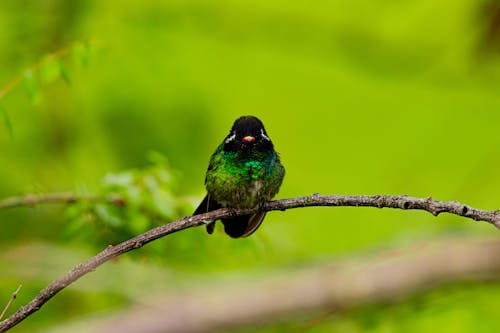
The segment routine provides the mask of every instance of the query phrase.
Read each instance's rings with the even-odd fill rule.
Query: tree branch
[[[34,194],[29,194],[22,196],[17,196],[4,199],[0,201],[0,209],[5,209],[24,206],[34,206],[39,204],[54,203],[63,203],[67,204],[79,201],[108,202],[120,206],[124,205],[124,199],[118,196],[108,197],[93,195],[82,195],[66,192],[62,192],[60,193]]]
[[[446,284],[470,281],[498,281],[500,270],[498,255],[500,251],[500,240],[441,240],[386,253],[369,258],[359,258],[291,271],[258,280],[251,279],[244,283],[229,284],[225,283],[196,290],[191,289],[174,294],[159,296],[146,305],[142,304],[103,320],[85,323],[85,331],[97,333],[111,332],[130,333],[134,332],[151,333],[171,332],[184,333],[215,332],[269,324],[285,320],[296,320],[315,311],[326,310],[330,312],[340,313],[363,305],[393,303]]]
[[[434,200],[430,197],[424,198],[417,198],[404,195],[339,195],[321,196],[318,194],[313,194],[315,195],[278,200],[266,203],[265,210],[284,210],[292,208],[314,206],[361,206],[366,207],[389,208],[408,210],[423,210],[437,216],[441,213],[448,213],[472,219],[476,221],[482,221],[490,223],[500,230],[500,211],[496,210],[487,211],[474,208],[456,201],[449,202]]]
[[[154,240],[177,231],[202,225],[209,221],[213,221],[222,218],[253,213],[259,209],[241,209],[223,208],[212,212],[189,217],[185,217],[174,222],[154,228],[142,234],[114,246],[109,246],[104,250],[87,261],[78,265],[58,279],[51,283],[26,305],[21,307],[12,315],[0,323],[0,332],[4,332],[20,322],[36,311],[55,295],[67,286],[86,274],[94,270],[107,261],[126,252],[139,248]],[[458,202],[447,202],[437,201],[430,198],[415,198],[404,195],[398,196],[384,195],[362,196],[343,196],[339,195],[323,196],[315,195],[273,201],[265,203],[261,209],[267,211],[313,206],[366,206],[382,208],[414,209],[427,211],[435,215],[445,212],[473,219],[473,220],[489,222],[500,229],[500,213],[496,211],[486,211],[473,208]]]

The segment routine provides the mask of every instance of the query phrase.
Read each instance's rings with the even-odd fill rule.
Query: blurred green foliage
[[[342,1],[291,2],[282,0],[226,1],[179,0],[167,1],[5,1],[0,4],[0,88],[20,76],[23,82],[0,99],[3,123],[0,127],[0,196],[57,191],[125,195],[133,204],[127,211],[107,205],[42,206],[0,211],[0,305],[21,282],[25,285],[13,308],[30,300],[43,286],[101,248],[158,224],[144,213],[143,207],[171,220],[190,213],[204,194],[203,181],[208,159],[237,116],[251,114],[261,117],[288,171],[279,197],[321,193],[364,194],[405,194],[461,201],[477,208],[492,209],[500,207],[499,149],[500,63],[498,55],[497,0]],[[478,224],[453,216],[434,217],[422,212],[348,208],[312,208],[270,213],[255,236],[235,242],[220,231],[209,237],[201,227],[171,235],[102,268],[67,289],[13,331],[26,332],[43,329],[92,314],[105,313],[152,294],[174,290],[188,284],[243,279],[278,269],[341,257],[357,251],[375,251],[425,239],[441,237],[495,236],[495,230],[485,223]],[[487,332],[500,330],[500,321],[491,311],[499,305],[498,285],[474,285],[441,290],[429,296],[388,307],[372,307],[318,321],[310,331],[420,332],[433,327],[452,332]],[[287,331],[302,326],[303,322],[270,327],[270,331]],[[69,46],[69,54],[54,58],[50,54]]]
[[[80,238],[86,242],[95,241],[98,248],[108,244],[115,244],[132,237],[152,228],[162,222],[174,220],[185,211],[189,211],[189,207],[182,209],[186,202],[179,199],[171,192],[173,185],[173,177],[166,164],[166,160],[160,160],[148,168],[129,170],[106,175],[103,181],[100,196],[112,199],[104,202],[97,202],[90,200],[77,201],[68,207],[67,212],[70,221],[65,236],[72,240]],[[155,156],[157,160],[162,156]]]

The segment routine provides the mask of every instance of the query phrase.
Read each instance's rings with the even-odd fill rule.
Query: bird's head
[[[269,138],[261,121],[257,118],[253,116],[242,116],[235,121],[229,133],[224,141],[224,151],[244,151],[253,150],[264,151],[273,149],[273,145],[270,138]]]

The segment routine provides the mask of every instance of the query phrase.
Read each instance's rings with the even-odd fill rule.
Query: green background
[[[82,67],[65,56],[71,83],[60,79],[43,81],[30,100],[22,83],[0,100],[11,124],[0,127],[0,197],[57,191],[100,192],[105,174],[149,167],[151,151],[165,156],[174,179],[172,192],[185,203],[173,214],[176,218],[190,213],[204,195],[203,180],[210,155],[238,116],[252,114],[262,119],[287,171],[279,198],[311,194],[403,194],[447,200],[457,200],[482,209],[500,208],[499,146],[500,70],[496,24],[500,4],[493,0],[318,1],[300,2],[277,0],[248,1],[194,0],[152,1],[1,1],[0,8],[0,87],[52,52],[90,37],[99,47]],[[225,236],[219,228],[210,238],[202,228],[184,231],[160,240],[155,255],[128,255],[104,266],[62,292],[12,332],[43,330],[97,314],[101,316],[155,294],[203,284],[250,280],[254,276],[373,251],[446,237],[495,237],[495,228],[447,214],[436,217],[424,212],[354,208],[309,208],[270,213],[255,236],[235,241]],[[0,210],[0,309],[21,282],[24,286],[11,311],[30,300],[43,286],[103,248],[64,234],[70,222],[62,205]],[[320,332],[420,332],[431,329],[453,332],[491,332],[500,330],[500,320],[495,310],[500,306],[500,290],[497,284],[448,287],[393,306],[375,306],[325,318],[308,330]],[[271,332],[301,328],[305,319],[266,328]],[[89,225],[87,234],[99,233]]]

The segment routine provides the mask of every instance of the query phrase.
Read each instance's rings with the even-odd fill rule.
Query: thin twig
[[[31,301],[8,318],[0,323],[0,332],[4,332],[22,321],[37,310],[64,288],[86,274],[94,270],[107,261],[124,253],[137,249],[154,240],[172,233],[185,229],[202,225],[208,222],[223,218],[248,214],[256,212],[260,208],[250,209],[241,209],[223,208],[211,212],[189,217],[185,217],[174,222],[157,227],[114,246],[109,246],[104,250],[87,261],[78,265],[58,279],[52,282]],[[265,203],[260,209],[265,211],[280,210],[312,206],[360,206],[384,208],[411,209],[428,211],[436,216],[443,212],[458,215],[478,221],[484,221],[492,224],[500,229],[500,211],[486,211],[473,208],[455,201],[451,202],[436,201],[431,198],[416,198],[403,195],[344,196],[340,195],[322,196],[318,194],[314,195],[273,201]]]
[[[39,61],[25,70],[35,73],[41,68],[45,61],[51,61],[60,59],[65,57],[69,55],[73,50],[74,44],[63,47],[46,55]],[[15,77],[9,82],[2,87],[0,87],[0,101],[11,91],[19,85],[22,82],[24,75],[20,74]],[[91,44],[91,41],[87,39],[83,39],[85,40],[79,41],[85,45]],[[94,45],[95,41],[92,41],[92,45]]]
[[[32,72],[36,72],[46,60],[53,60],[61,58],[69,54],[73,46],[69,45],[62,48],[49,54],[43,59],[38,62],[27,69]],[[13,79],[4,86],[0,88],[0,100],[18,85],[19,85],[23,78],[22,73]]]
[[[0,314],[0,320],[2,319],[9,308],[13,302],[16,298],[18,294],[22,287],[22,283],[21,285],[19,285],[15,292],[12,294],[9,300],[4,308]]]

